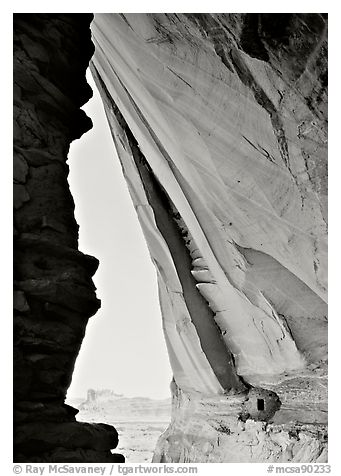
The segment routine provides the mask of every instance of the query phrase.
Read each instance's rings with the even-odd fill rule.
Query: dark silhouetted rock
[[[98,260],[78,251],[78,226],[74,217],[74,202],[69,189],[67,157],[71,141],[80,137],[92,127],[92,122],[80,108],[93,94],[86,80],[85,73],[94,50],[91,40],[90,26],[93,14],[14,14],[14,224],[15,228],[14,257],[14,417],[15,425],[14,448],[14,462],[114,462],[118,458],[109,451],[117,446],[118,437],[115,428],[109,425],[76,423],[75,417],[78,411],[63,403],[70,384],[75,361],[79,351],[89,317],[96,313],[100,305],[92,278],[98,266]]]

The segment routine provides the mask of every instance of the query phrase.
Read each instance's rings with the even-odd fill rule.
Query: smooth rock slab
[[[28,166],[25,160],[22,156],[18,154],[14,154],[14,158],[13,177],[15,182],[18,183],[25,183],[26,181],[26,177],[28,173]]]
[[[20,208],[27,202],[31,199],[24,185],[20,184],[14,184],[13,188],[14,190],[14,207],[16,210]]]
[[[13,296],[13,305],[14,309],[20,312],[25,312],[29,310],[29,308],[25,295],[26,294],[22,291],[14,291]]]

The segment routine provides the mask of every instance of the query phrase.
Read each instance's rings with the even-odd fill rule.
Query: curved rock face
[[[110,449],[117,447],[118,440],[116,429],[108,425],[79,423],[74,419],[78,410],[64,404],[67,389],[70,383],[75,360],[83,338],[87,322],[100,306],[91,277],[97,269],[98,260],[77,250],[78,228],[74,218],[74,205],[67,181],[68,171],[66,161],[70,143],[92,127],[92,122],[80,108],[91,97],[92,92],[85,79],[85,72],[94,49],[89,26],[93,16],[88,14],[14,14],[14,263],[14,386],[15,408],[14,462],[109,462],[125,460],[119,455],[112,455]]]
[[[165,338],[174,375],[172,423],[158,442],[154,460],[168,462],[326,461],[326,399],[327,317],[326,293],[327,213],[327,93],[326,14],[96,14],[91,28],[96,49],[90,67],[102,96],[115,144],[138,216],[157,272]]]

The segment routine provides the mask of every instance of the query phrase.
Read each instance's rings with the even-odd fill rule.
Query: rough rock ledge
[[[97,269],[98,260],[77,250],[78,228],[74,218],[74,205],[67,181],[68,169],[66,162],[70,143],[92,127],[92,122],[80,108],[93,94],[86,81],[85,72],[94,51],[89,27],[94,15],[86,14],[14,14],[14,398],[14,462],[107,462],[124,461],[122,455],[112,454],[110,450],[117,446],[118,438],[115,428],[104,424],[91,424],[76,422],[75,415],[79,411],[63,403],[70,383],[74,365],[84,334],[87,322],[100,306],[91,277]]]

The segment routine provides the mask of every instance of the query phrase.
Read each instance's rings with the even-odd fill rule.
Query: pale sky
[[[109,388],[129,396],[145,396],[153,398],[166,398],[170,396],[169,385],[172,375],[162,329],[162,324],[157,292],[156,273],[132,203],[106,119],[102,103],[89,71],[87,77],[95,95],[83,108],[93,121],[93,129],[72,143],[68,160],[70,169],[69,182],[75,205],[76,220],[80,226],[79,237],[79,249],[98,258],[100,262],[99,268],[94,277],[98,297],[102,300],[102,307],[89,321],[68,394],[69,397],[85,396],[88,388]]]

